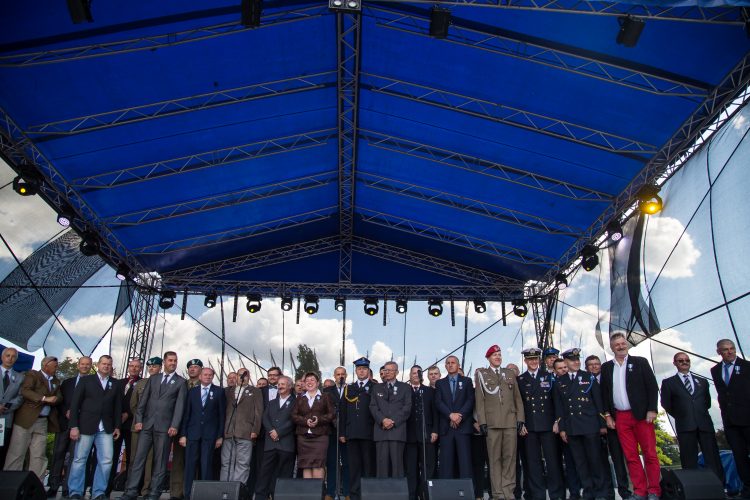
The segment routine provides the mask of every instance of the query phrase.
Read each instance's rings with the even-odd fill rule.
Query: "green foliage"
[[[295,381],[302,377],[305,373],[310,372],[316,373],[320,376],[320,370],[316,354],[314,351],[305,344],[299,344],[297,356],[298,363],[295,375]]]
[[[69,357],[67,357],[58,363],[58,368],[56,374],[57,378],[62,381],[68,378],[76,376],[78,374],[77,361]]]

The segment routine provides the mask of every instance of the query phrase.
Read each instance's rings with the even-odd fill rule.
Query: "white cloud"
[[[680,221],[674,218],[662,216],[663,217],[652,217],[649,221],[645,240],[646,272],[654,278],[664,265],[661,277],[674,279],[692,277],[694,267],[702,253],[697,249],[689,232],[682,234],[685,228]],[[672,250],[680,237],[682,235],[679,245],[670,256]]]

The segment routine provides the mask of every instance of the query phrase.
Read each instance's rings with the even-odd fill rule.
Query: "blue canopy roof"
[[[660,176],[747,83],[750,45],[740,7],[648,7],[624,4],[554,2],[547,4],[476,2],[365,2],[361,13],[336,13],[320,2],[264,2],[259,28],[240,23],[242,2],[166,0],[158,2],[93,2],[91,23],[73,24],[64,1],[40,8],[31,1],[6,4],[0,39],[0,102],[3,124],[2,154],[12,167],[27,173],[30,163],[45,179],[42,194],[58,209],[69,207],[76,213],[75,228],[100,235],[104,257],[115,266],[124,262],[134,271],[157,271],[167,287],[200,291],[318,294],[324,296],[404,295],[414,298],[442,295],[495,298],[520,293],[526,280],[550,281],[576,258],[582,247],[634,202],[638,189]],[[635,48],[616,44],[616,35],[625,14],[638,15],[647,22]],[[452,21],[447,38],[429,37],[432,3],[449,9]]]

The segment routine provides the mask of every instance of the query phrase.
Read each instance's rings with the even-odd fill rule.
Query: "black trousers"
[[[604,486],[604,476],[602,464],[601,447],[599,433],[595,433],[583,435],[568,436],[568,442],[578,474],[583,486],[583,496],[587,499],[592,499],[598,497],[606,497],[607,493]]]
[[[249,492],[255,491],[257,479],[262,466],[266,431],[262,427],[255,444],[249,466],[249,475],[246,484]]]
[[[65,430],[57,433],[54,441],[52,459],[48,484],[50,489],[57,489],[63,485],[63,491],[67,492],[67,473],[63,476],[64,468],[67,472],[66,461],[66,455],[70,450],[71,456],[73,451],[72,442],[69,437],[69,431]]]
[[[601,436],[602,450],[602,459],[604,464],[606,464],[604,472],[605,486],[608,498],[614,499],[614,485],[612,480],[612,476],[609,464],[606,460],[607,456],[611,457],[619,495],[623,498],[629,497],[632,493],[629,487],[629,479],[627,467],[616,430],[608,429],[606,436]]]
[[[419,497],[426,498],[425,483],[426,479],[430,479],[434,478],[434,474],[436,458],[435,444],[427,442],[424,446],[424,450],[421,442],[410,442],[406,444],[405,456],[406,470],[409,493],[410,500],[415,500]]]
[[[10,427],[6,426],[5,431],[5,436],[4,440],[5,444],[6,445],[0,446],[0,471],[4,466],[6,457],[12,435],[12,424]]]
[[[359,439],[349,439],[347,442],[347,452],[349,467],[349,474],[350,496],[353,500],[359,500],[361,497],[361,478],[371,478],[375,476],[375,449],[373,440]]]
[[[471,457],[472,473],[471,477],[473,482],[475,497],[483,497],[485,491],[491,492],[489,472],[489,461],[486,441],[486,437],[481,435],[466,436],[471,438],[470,444],[471,446]],[[442,474],[442,467],[441,470],[441,478],[445,478]],[[457,477],[466,477],[464,476],[454,476]]]
[[[582,485],[569,445],[562,442],[560,442],[561,455],[563,460],[564,467],[563,471],[565,483],[572,499],[580,498]]]
[[[282,478],[291,478],[293,474],[296,454],[293,452],[282,451],[277,449],[266,449],[264,452],[259,475],[256,482],[256,489],[255,494],[259,500],[264,500],[270,495],[274,495],[277,479]]]
[[[725,426],[725,434],[734,458],[738,474],[743,483],[743,489],[742,494],[744,498],[750,498],[750,459],[747,457],[750,452],[750,426],[733,426]]]
[[[563,477],[558,438],[551,430],[547,432],[529,432],[525,438],[524,451],[525,472],[524,480],[528,479],[528,489],[526,489],[526,498],[534,500],[545,500],[547,496],[546,490],[548,490],[550,499],[565,499],[565,485]],[[546,467],[543,467],[542,458]]]
[[[678,432],[677,435],[680,451],[680,457],[683,469],[693,469],[698,468],[698,445],[703,453],[705,465],[713,471],[724,484],[724,470],[722,465],[714,432],[703,431],[697,430],[686,432]]]
[[[122,446],[125,445],[125,456],[127,456],[125,474],[130,465],[133,458],[132,455],[131,441],[132,436],[131,431],[132,421],[126,421],[123,425],[120,436],[117,440],[114,441],[114,449],[113,459],[107,491],[107,495],[112,492],[114,480],[118,472],[118,467],[121,455]]]

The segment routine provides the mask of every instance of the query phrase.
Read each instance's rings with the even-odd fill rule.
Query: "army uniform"
[[[170,474],[170,498],[182,499],[184,496],[184,479],[185,457],[185,447],[179,446],[179,436],[173,437],[172,454],[172,466]],[[199,378],[195,380],[186,379],[187,391],[201,384]],[[193,365],[197,365],[203,367],[202,361],[198,359],[191,359],[187,364],[188,369]]]
[[[342,428],[342,434],[346,439],[349,464],[349,475],[350,495],[353,500],[361,498],[360,490],[361,484],[361,478],[371,478],[375,476],[375,450],[373,438],[374,420],[369,408],[370,400],[370,395],[376,385],[370,380],[364,381],[361,388],[358,380],[346,386],[342,401],[340,416],[340,424]],[[369,360],[363,357],[354,362],[355,366],[369,366]]]
[[[524,408],[514,372],[508,369],[487,367],[489,368],[477,368],[475,376],[475,408],[477,421],[482,429],[486,428],[490,475],[493,499],[512,499],[516,480],[516,462],[517,434],[519,427],[524,421]],[[500,348],[495,345],[488,350],[486,355],[487,359]]]

